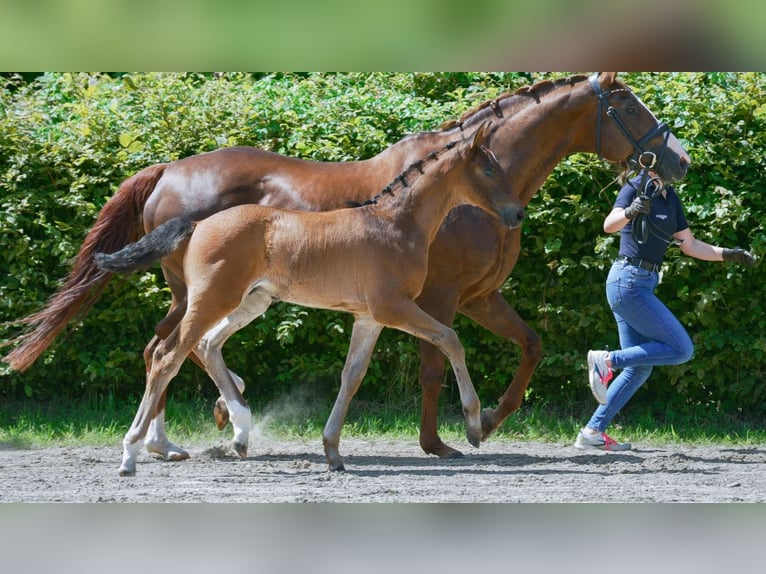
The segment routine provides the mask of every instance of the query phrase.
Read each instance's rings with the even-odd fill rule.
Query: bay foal
[[[96,254],[96,265],[111,272],[130,272],[162,260],[162,270],[182,279],[187,296],[178,318],[168,335],[156,344],[149,362],[145,392],[135,418],[124,439],[120,476],[136,474],[136,458],[151,422],[162,407],[161,398],[186,357],[193,351],[218,385],[229,412],[234,431],[233,446],[242,459],[247,457],[251,412],[223,360],[221,348],[230,336],[266,311],[275,299],[311,307],[347,311],[355,316],[349,348],[341,377],[341,388],[323,432],[324,449],[331,470],[345,469],[339,450],[340,432],[351,400],[360,385],[382,327],[392,327],[425,340],[445,354],[455,372],[466,423],[466,437],[477,448],[482,436],[479,401],[468,373],[462,346],[454,330],[429,316],[415,303],[427,276],[429,247],[447,213],[458,204],[472,204],[492,214],[508,227],[518,227],[524,215],[523,206],[511,190],[504,171],[486,145],[488,130],[482,125],[471,140],[454,141],[411,165],[369,205],[328,212],[299,212],[258,205],[245,205],[229,208],[197,223],[187,216],[173,219],[113,255]]]

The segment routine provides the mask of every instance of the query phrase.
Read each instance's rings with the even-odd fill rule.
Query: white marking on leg
[[[119,470],[119,474],[122,476],[133,476],[136,472],[136,465],[138,453],[143,445],[143,441],[139,440],[132,443],[126,438],[123,442],[123,452],[122,461]]]
[[[230,375],[231,376],[240,392],[241,393],[243,393],[245,389],[245,384],[244,380],[237,375],[237,374],[230,370],[228,370]]]
[[[248,407],[236,401],[228,401],[227,406],[230,414],[230,418],[234,431],[234,435],[233,442],[240,445],[247,446],[248,444],[251,421],[252,416],[251,411]]]

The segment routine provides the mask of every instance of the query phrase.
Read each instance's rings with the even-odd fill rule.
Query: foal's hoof
[[[247,460],[247,454],[248,446],[246,445],[235,442],[232,442],[233,448],[238,456],[243,460]]]
[[[216,422],[217,427],[219,430],[223,430],[229,422],[229,412],[224,399],[221,397],[219,397],[216,402],[213,410],[213,414]]]
[[[341,461],[337,463],[331,463],[329,466],[329,470],[333,472],[343,472],[346,470],[343,462]]]

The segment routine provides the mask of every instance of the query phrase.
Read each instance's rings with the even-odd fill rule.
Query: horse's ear
[[[602,72],[599,76],[599,84],[603,90],[607,90],[616,80],[617,76],[617,72]]]

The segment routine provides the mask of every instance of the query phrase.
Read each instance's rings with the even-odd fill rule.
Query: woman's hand
[[[724,248],[722,252],[723,260],[729,262],[734,262],[752,267],[754,263],[754,258],[751,253],[741,248],[737,247],[732,249]]]

